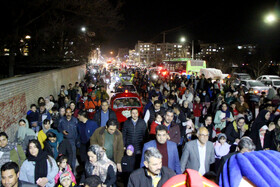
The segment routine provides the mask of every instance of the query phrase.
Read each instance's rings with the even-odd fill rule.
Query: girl
[[[150,135],[150,140],[154,140],[155,138],[156,132],[155,130],[158,125],[162,125],[161,124],[163,120],[163,117],[161,113],[160,112],[156,112],[155,117],[155,121],[153,121],[151,125],[150,130],[149,137]]]
[[[61,154],[62,155],[59,155],[56,161],[57,161],[57,166],[58,164],[59,171],[55,177],[55,184],[58,184],[59,180],[61,176],[64,172],[69,172],[69,173],[71,176],[71,180],[76,184],[77,184],[76,181],[75,177],[73,173],[69,164],[67,164],[68,159],[65,155]]]

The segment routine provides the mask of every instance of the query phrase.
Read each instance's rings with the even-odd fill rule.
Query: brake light
[[[128,90],[125,90],[125,93],[128,93]]]
[[[163,76],[167,75],[167,71],[163,71],[162,74],[163,75],[165,75]]]
[[[256,90],[255,89],[254,94],[258,94],[259,92],[260,91]]]

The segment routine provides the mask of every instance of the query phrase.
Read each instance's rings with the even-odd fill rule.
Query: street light
[[[81,27],[81,31],[84,32],[86,32],[86,27]]]
[[[266,15],[264,19],[264,22],[268,24],[272,24],[276,22],[277,18],[277,16],[273,13],[269,13],[271,14]]]
[[[180,40],[180,42],[184,43],[186,40],[186,38],[185,37],[181,37]]]

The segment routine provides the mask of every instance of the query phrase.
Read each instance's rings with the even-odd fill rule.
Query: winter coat
[[[148,175],[147,170],[146,168],[140,168],[131,173],[127,187],[152,187],[152,180],[151,176]],[[157,187],[161,187],[167,180],[176,175],[175,172],[168,168],[163,166],[161,170],[161,178],[159,182],[158,183]]]
[[[124,153],[123,137],[121,132],[117,129],[116,130],[114,133],[114,140],[113,144],[114,160],[112,160],[116,163],[121,163],[122,158]],[[99,127],[98,130],[97,128],[91,137],[90,140],[90,145],[94,144],[98,144],[99,146],[104,147],[105,143],[105,133],[106,127]]]
[[[101,110],[103,109],[99,109],[95,114],[93,118],[93,121],[96,121],[99,127],[101,126]],[[109,119],[116,119],[117,121],[117,118],[115,112],[109,108],[108,110],[109,114]]]
[[[58,128],[59,132],[63,133],[63,132],[65,129],[68,133],[68,135],[64,135],[64,137],[70,141],[76,141],[78,139],[78,135],[77,128],[78,121],[75,117],[71,117],[70,121],[67,120],[66,117],[62,117],[60,120]]]
[[[20,180],[36,184],[35,177],[35,165],[33,161],[31,161],[25,160],[22,165],[20,169],[20,173],[19,178]],[[51,157],[48,157],[47,162],[48,172],[47,176],[48,182],[46,185],[46,187],[54,187],[55,185],[55,181],[54,179],[56,175],[58,172],[58,167],[55,160]]]
[[[122,131],[123,137],[124,146],[126,147],[131,144],[134,148],[134,152],[137,154],[141,152],[143,147],[143,145],[148,136],[148,133],[146,124],[144,120],[140,118],[139,117],[135,126],[134,126],[132,122],[132,118],[130,116],[124,123]]]

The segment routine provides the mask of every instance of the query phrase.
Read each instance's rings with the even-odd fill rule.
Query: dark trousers
[[[80,154],[81,164],[84,166],[87,160],[87,153],[90,143],[91,142],[87,142],[86,144],[81,143],[80,146]]]

